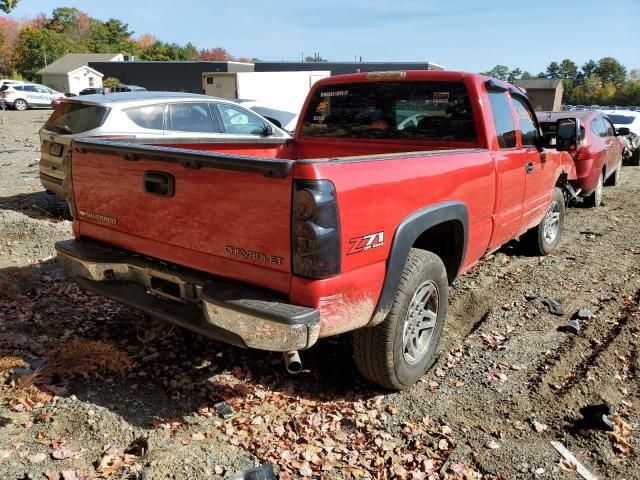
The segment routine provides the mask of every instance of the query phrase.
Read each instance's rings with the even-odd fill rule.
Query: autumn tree
[[[233,57],[226,49],[219,47],[211,49],[203,49],[199,51],[198,58],[199,60],[208,61],[232,61]]]
[[[16,52],[18,59],[16,63],[16,70],[29,80],[35,80],[37,77],[37,72],[48,64],[65,54],[75,50],[75,45],[69,43],[65,37],[59,35],[53,30],[46,28],[40,29],[36,29],[32,27],[26,27],[20,33],[19,39]]]

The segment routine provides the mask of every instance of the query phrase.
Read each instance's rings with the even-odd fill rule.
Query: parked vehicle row
[[[625,147],[623,136],[629,134],[629,129],[625,127],[615,128],[608,116],[599,111],[574,111],[572,112],[538,112],[537,116],[544,134],[555,133],[556,123],[559,119],[574,119],[578,121],[580,133],[580,143],[573,154],[576,170],[576,178],[570,182],[589,206],[596,207],[602,203],[604,185],[613,186],[618,183],[623,161],[623,152]]]
[[[39,165],[41,184],[49,191],[63,196],[64,173],[62,162],[73,140],[82,137],[109,139],[130,143],[165,144],[191,144],[191,148],[206,148],[207,143],[218,143],[225,142],[231,145],[253,144],[256,140],[266,143],[290,138],[288,134],[253,112],[232,102],[203,95],[169,92],[114,93],[107,95],[87,95],[62,100],[40,131],[41,147],[41,159]]]
[[[486,254],[517,237],[531,252],[545,256],[554,250],[562,234],[566,202],[577,173],[570,153],[580,144],[580,131],[576,119],[558,119],[554,134],[542,135],[537,118],[525,93],[508,83],[473,74],[439,71],[350,74],[321,80],[311,89],[293,137],[269,134],[268,122],[254,123],[242,107],[206,97],[212,103],[195,108],[178,102],[155,109],[154,124],[174,127],[173,112],[199,111],[196,121],[230,128],[234,134],[254,135],[244,143],[213,136],[198,145],[173,138],[169,145],[121,144],[110,139],[74,138],[71,148],[42,145],[63,155],[64,189],[73,217],[74,240],[57,243],[56,248],[68,274],[85,288],[201,334],[242,347],[284,352],[288,369],[300,369],[299,353],[322,338],[353,331],[355,360],[364,377],[387,388],[402,389],[416,382],[433,363],[446,316],[449,284]],[[49,121],[42,141],[58,143],[54,134],[74,131],[60,116]],[[129,112],[114,103],[109,107],[123,119]],[[152,108],[127,120],[151,118]],[[79,109],[88,108],[74,99],[62,102]],[[193,114],[181,113],[177,122],[191,121]],[[108,115],[94,110],[90,115],[101,119]]]

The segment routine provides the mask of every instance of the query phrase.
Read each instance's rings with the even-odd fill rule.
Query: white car
[[[294,131],[298,120],[299,112],[295,112],[278,109],[272,106],[258,101],[246,99],[234,99],[233,101],[255,112],[268,120],[277,126],[290,133]]]
[[[602,111],[609,119],[613,124],[616,130],[623,128],[628,128],[631,134],[624,136],[625,150],[623,154],[625,160],[634,166],[640,166],[640,112],[628,110],[619,110],[603,109]]]
[[[629,128],[630,131],[636,135],[640,136],[640,112],[628,110],[617,110],[603,109],[602,112],[606,114],[613,124],[616,129],[623,127]]]
[[[24,84],[25,82],[19,80],[7,79],[0,79],[0,88],[5,85],[13,85]]]
[[[20,84],[4,84],[0,89],[0,94],[3,98],[6,105],[20,111],[30,108],[51,108],[54,100],[65,97],[65,95],[50,88],[43,85],[28,83]]]

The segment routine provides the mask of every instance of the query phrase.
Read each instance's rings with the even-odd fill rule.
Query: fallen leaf
[[[206,436],[202,433],[196,433],[192,435],[191,438],[194,441],[201,441],[205,440]]]
[[[64,447],[57,449],[52,452],[52,457],[57,460],[60,460],[72,457],[73,456],[73,452],[68,448]]]
[[[541,423],[535,420],[532,423],[534,428],[536,432],[540,433],[544,431],[548,428],[546,424]]]
[[[486,448],[492,449],[496,449],[500,448],[500,444],[497,442],[493,440],[489,440],[485,445]]]

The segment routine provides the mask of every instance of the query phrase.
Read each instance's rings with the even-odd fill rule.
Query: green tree
[[[315,63],[322,62],[328,62],[328,60],[324,58],[321,57],[319,53],[314,56],[309,56],[305,57],[304,61],[307,62],[317,62]]]
[[[121,82],[118,78],[114,77],[108,77],[103,80],[103,88],[112,88],[121,84]]]
[[[504,65],[496,65],[490,70],[485,72],[481,72],[481,74],[501,80],[505,81],[508,79],[510,71],[509,67]]]
[[[547,66],[546,70],[546,74],[545,76],[549,78],[562,78],[561,75],[561,68],[559,64],[557,62],[553,61]]]
[[[596,62],[595,61],[590,59],[581,67],[582,73],[584,77],[589,77],[594,74],[596,73],[597,66],[598,66]]]
[[[578,72],[578,67],[576,63],[569,59],[563,59],[559,66],[560,72],[560,78],[565,80],[569,79],[574,80]]]
[[[3,12],[8,13],[14,8],[15,8],[19,0],[0,0],[0,10],[5,11]]]
[[[139,47],[131,38],[132,32],[128,30],[128,25],[116,19],[110,19],[105,22],[98,20],[92,19],[87,39],[89,51],[96,53],[120,53],[137,54],[139,51]]]
[[[521,76],[521,79],[530,79],[534,78],[532,74],[528,71],[524,71]]]
[[[37,72],[47,64],[52,62],[63,55],[71,51],[75,50],[75,46],[67,41],[64,37],[58,34],[53,30],[45,28],[41,29],[36,29],[32,27],[26,27],[21,31],[16,52],[18,59],[15,67],[18,73],[30,80],[36,80],[37,76]]]
[[[619,61],[612,57],[604,57],[598,61],[597,66],[595,69],[594,73],[600,77],[604,83],[611,82],[616,85],[622,84],[625,80],[626,76],[626,69]]]
[[[523,72],[520,68],[516,68],[514,69],[509,71],[507,78],[508,82],[512,83],[521,78]]]

